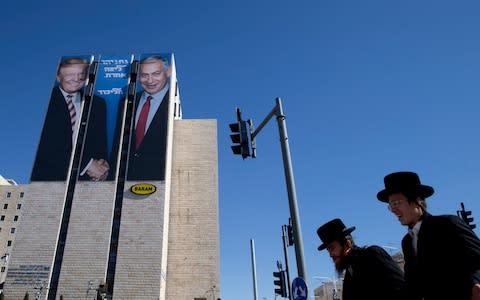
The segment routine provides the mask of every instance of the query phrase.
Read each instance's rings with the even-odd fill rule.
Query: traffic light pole
[[[288,242],[288,238],[287,225],[283,225],[282,228],[282,238],[284,253],[286,278],[288,299],[293,300],[293,295],[291,289],[291,284],[289,272],[288,251],[287,253]]]
[[[257,293],[257,287],[256,272],[256,268],[255,251],[254,240],[252,239],[250,240],[251,252],[252,268],[253,286],[254,296],[254,300],[258,300]]]
[[[272,117],[276,116],[279,129],[280,138],[286,183],[289,202],[290,213],[290,217],[292,221],[296,259],[298,275],[300,277],[306,282],[308,282],[307,277],[303,251],[303,241],[301,231],[300,220],[298,210],[295,186],[288,139],[285,118],[282,107],[281,99],[277,97],[276,100],[276,105],[263,121],[259,125],[251,135],[252,142],[258,134],[269,121]]]

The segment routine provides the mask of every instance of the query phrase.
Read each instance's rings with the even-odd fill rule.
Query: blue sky
[[[276,97],[281,97],[286,118],[302,230],[305,259],[311,292],[320,282],[314,276],[334,277],[333,265],[327,254],[316,250],[319,242],[316,232],[317,227],[335,217],[341,217],[348,226],[357,226],[354,236],[359,245],[375,244],[398,247],[405,230],[375,196],[383,186],[383,176],[393,171],[411,170],[419,173],[423,183],[432,185],[437,192],[427,201],[433,214],[456,213],[462,201],[480,219],[480,203],[477,190],[480,180],[479,105],[480,39],[480,3],[476,1],[258,1],[101,1],[64,1],[30,2],[7,1],[3,6],[0,21],[0,53],[4,58],[0,80],[3,93],[0,115],[0,174],[24,184],[28,181],[58,61],[63,54],[115,54],[153,52],[174,52],[184,119],[217,119],[218,125],[220,235],[221,250],[221,298],[227,300],[240,300],[253,298],[249,239],[255,239],[259,299],[274,299],[272,272],[276,270],[276,259],[283,260],[281,226],[287,223],[289,214],[277,125],[272,120],[257,137],[257,158],[244,160],[230,152],[229,124],[235,120],[235,107],[240,107],[244,116],[259,124],[274,106]],[[291,278],[296,277],[295,256],[290,246]]]

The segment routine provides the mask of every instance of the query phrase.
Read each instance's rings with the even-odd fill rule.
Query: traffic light
[[[288,224],[290,225],[287,225],[288,244],[288,246],[290,246],[294,245],[294,238],[293,229],[292,225]]]
[[[464,205],[462,201],[461,206],[461,210],[459,211],[457,211],[457,215],[459,215],[470,227],[472,229],[476,228],[476,225],[472,223],[474,219],[472,215],[472,211],[465,211]]]
[[[237,123],[233,123],[229,125],[232,132],[230,136],[233,143],[235,143],[231,147],[234,154],[242,155],[243,160],[250,155],[250,150],[249,133],[247,121],[240,119]]]
[[[275,294],[279,295],[282,297],[287,297],[287,288],[286,284],[285,271],[280,271],[276,272],[273,272],[275,289]]]

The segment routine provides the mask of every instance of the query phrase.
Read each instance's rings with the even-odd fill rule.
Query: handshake
[[[103,181],[107,179],[109,172],[110,166],[109,168],[109,163],[104,159],[93,159],[86,173],[90,178],[91,181]]]

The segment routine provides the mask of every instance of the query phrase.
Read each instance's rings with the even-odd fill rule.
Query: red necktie
[[[67,105],[69,112],[70,113],[72,130],[75,128],[76,117],[76,113],[74,105],[72,100],[73,98],[73,96],[69,94],[67,96]]]
[[[141,110],[137,124],[135,133],[136,141],[135,139],[136,144],[136,148],[138,149],[142,142],[144,137],[146,126],[147,119],[150,107],[150,101],[153,97],[152,96],[148,96]]]

